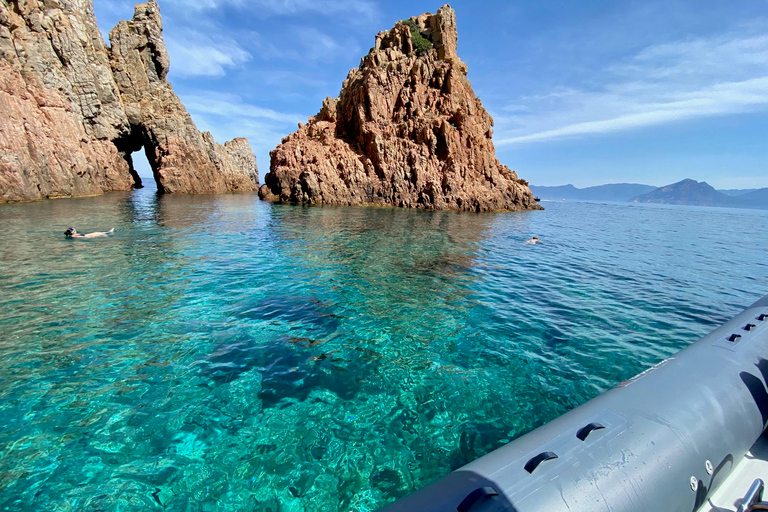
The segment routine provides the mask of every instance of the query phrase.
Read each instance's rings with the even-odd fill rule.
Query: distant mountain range
[[[738,196],[742,195],[759,190],[760,189],[721,189],[717,191],[719,192],[730,196]]]
[[[632,202],[706,206],[768,209],[768,188],[754,190],[740,194],[730,195],[716,190],[705,182],[698,182],[691,179],[687,179],[677,183],[661,187],[649,193],[639,195],[631,199]]]
[[[570,184],[561,186],[530,186],[534,195],[543,199],[550,199],[559,200],[563,199],[570,200],[618,201],[627,201],[632,198],[655,190],[657,187],[648,185],[638,184],[621,183],[619,184],[611,184],[589,187],[580,189]]]
[[[705,182],[699,182],[689,179],[659,188],[648,185],[638,184],[610,184],[579,189],[572,185],[556,186],[531,186],[534,195],[542,199],[556,200],[629,201],[633,202],[741,208],[768,209],[768,188],[756,189],[739,189],[717,190]]]

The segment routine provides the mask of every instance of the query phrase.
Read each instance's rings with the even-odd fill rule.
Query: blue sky
[[[533,184],[587,186],[621,181],[663,185],[690,177],[720,188],[768,187],[768,3],[764,0],[711,1],[707,0],[539,1],[457,1],[450,4],[457,12],[460,57],[469,65],[469,77],[478,96],[495,120],[494,140],[500,160]],[[423,1],[325,0],[159,0],[171,63],[170,80],[200,129],[211,131],[219,143],[237,136],[247,136],[255,151],[262,179],[269,167],[268,152],[310,115],[316,114],[325,96],[337,96],[349,69],[357,66],[379,31],[391,28],[397,20],[437,9],[443,4]],[[94,0],[97,19],[104,35],[121,19],[130,19],[135,2],[124,0]]]

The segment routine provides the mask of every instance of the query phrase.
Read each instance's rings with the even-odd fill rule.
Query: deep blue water
[[[0,510],[209,511],[372,511],[554,418],[681,349],[768,292],[768,212],[629,204],[545,203],[545,212],[483,214],[409,211],[401,209],[281,206],[259,202],[255,195],[157,196],[151,189],[96,197],[0,206],[4,238],[0,250]],[[114,237],[84,241],[63,238],[68,225],[83,231],[117,228]],[[534,234],[544,241],[535,246],[522,243]]]

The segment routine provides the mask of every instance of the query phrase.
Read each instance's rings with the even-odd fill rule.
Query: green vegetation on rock
[[[433,45],[431,41],[423,35],[418,25],[414,20],[409,19],[402,22],[411,28],[410,29],[414,50],[418,56],[422,55],[428,50],[433,48]]]

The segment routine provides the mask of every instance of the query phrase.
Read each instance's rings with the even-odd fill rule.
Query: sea
[[[96,197],[0,205],[0,503],[0,511],[374,511],[546,423],[679,351],[768,293],[768,211],[620,203],[544,202],[545,211],[493,213],[431,212],[382,207],[313,207],[264,203],[253,194],[162,196],[150,188]],[[111,237],[83,240],[66,239],[63,232],[72,225],[82,232],[115,228]],[[536,234],[542,241],[534,246],[523,242]]]

